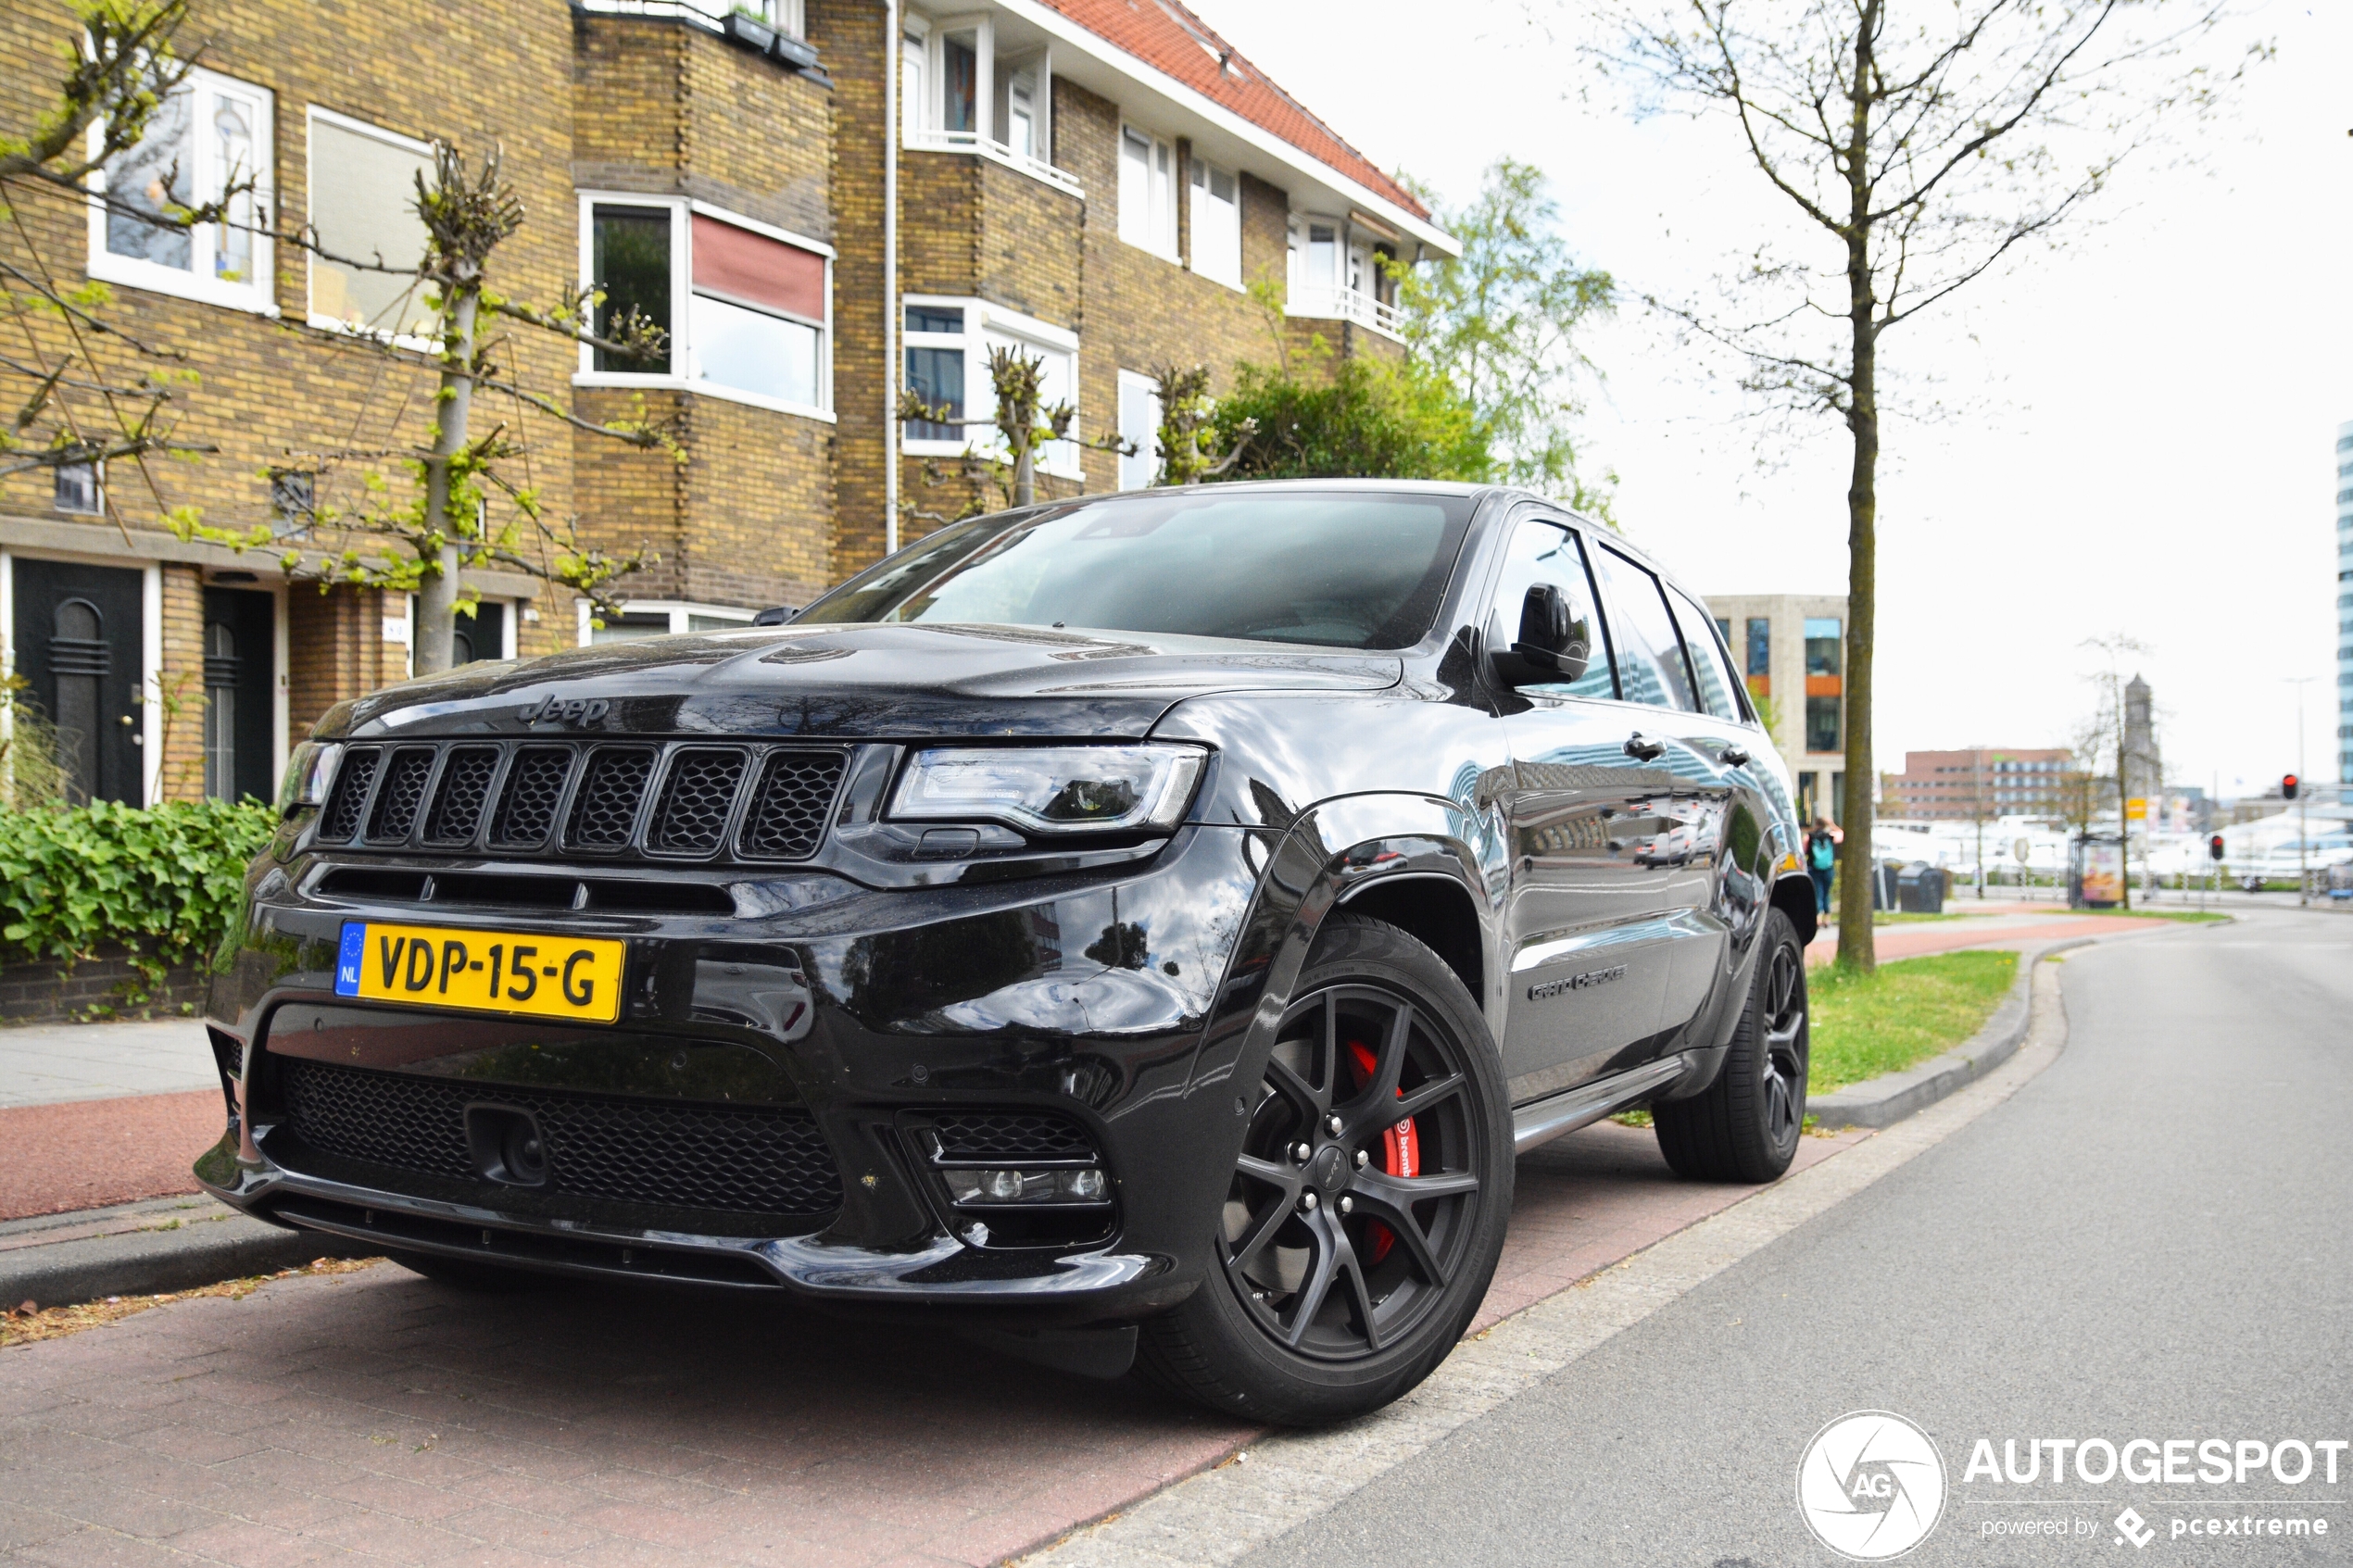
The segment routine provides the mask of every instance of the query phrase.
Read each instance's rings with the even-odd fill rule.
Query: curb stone
[[[11,1307],[29,1299],[44,1307],[72,1304],[116,1296],[148,1295],[191,1288],[306,1264],[319,1257],[366,1257],[371,1249],[322,1234],[289,1231],[238,1213],[210,1198],[120,1206],[113,1210],[45,1216],[0,1227],[0,1242],[29,1240],[45,1227],[87,1232],[93,1214],[114,1217],[120,1230],[0,1248],[0,1302]]]
[[[1969,1040],[1915,1067],[1848,1085],[1807,1100],[1807,1113],[1820,1131],[1835,1131],[1855,1127],[1883,1129],[1957,1092],[2009,1059],[2023,1042],[2029,1027],[2032,975],[2037,966],[2050,956],[2095,943],[2101,938],[2087,936],[2023,945],[2013,985],[1988,1022]]]

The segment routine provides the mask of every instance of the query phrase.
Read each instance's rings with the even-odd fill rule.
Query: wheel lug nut
[[[1337,1113],[1327,1116],[1326,1128],[1332,1135],[1337,1136],[1341,1133],[1343,1126],[1342,1119]]]
[[[1316,1193],[1311,1191],[1303,1195],[1302,1201],[1302,1208],[1307,1210],[1313,1210],[1317,1208],[1319,1200]]]
[[[1343,1196],[1338,1199],[1338,1208],[1340,1212],[1344,1215],[1353,1212],[1353,1206],[1352,1197]]]
[[[1304,1164],[1310,1158],[1313,1152],[1310,1145],[1304,1142],[1301,1142],[1294,1145],[1290,1152],[1295,1162]]]
[[[1356,1168],[1363,1169],[1369,1163],[1369,1151],[1363,1149],[1358,1149],[1353,1156],[1353,1162]]]

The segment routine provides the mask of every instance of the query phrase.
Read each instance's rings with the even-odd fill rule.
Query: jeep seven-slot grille
[[[842,750],[783,745],[504,743],[470,742],[350,747],[315,836],[318,844],[533,856],[577,850],[603,857],[700,859],[724,855],[753,861],[804,861],[819,852],[848,762]]]
[[[287,1121],[305,1145],[322,1153],[448,1180],[481,1181],[468,1140],[464,1111],[470,1104],[490,1104],[531,1112],[545,1139],[550,1188],[572,1197],[695,1210],[790,1216],[825,1215],[839,1210],[842,1198],[837,1165],[812,1118],[798,1108],[726,1106],[614,1098],[429,1078],[280,1058]]]

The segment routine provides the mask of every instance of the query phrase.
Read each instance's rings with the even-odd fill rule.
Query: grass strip
[[[1969,950],[1884,963],[1869,974],[1856,974],[1825,964],[1807,973],[1811,1022],[1809,1094],[1815,1095],[1908,1068],[1963,1043],[1980,1030],[2011,987],[2019,955],[2009,951]]]

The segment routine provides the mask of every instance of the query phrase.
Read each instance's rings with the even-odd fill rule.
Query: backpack
[[[1834,863],[1835,850],[1833,841],[1826,834],[1818,834],[1811,838],[1808,850],[1809,863],[1812,869],[1826,871],[1831,869]]]

